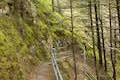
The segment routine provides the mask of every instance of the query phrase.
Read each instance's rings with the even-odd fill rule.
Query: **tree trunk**
[[[101,67],[103,64],[102,55],[101,44],[100,35],[99,22],[98,15],[97,2],[98,1],[94,0],[94,6],[95,12],[96,24],[97,37],[97,46],[99,54],[99,63]]]
[[[103,54],[104,58],[104,64],[105,72],[107,72],[107,64],[106,55],[106,51],[104,38],[104,33],[103,24],[102,17],[100,21],[101,23],[101,30],[102,40],[103,52],[104,56]]]
[[[116,53],[117,46],[117,42],[116,41],[117,37],[116,33],[117,35],[117,29],[114,29],[114,49],[115,47],[114,54],[114,61],[115,65],[117,61],[116,60],[116,55],[117,51]]]
[[[111,60],[113,72],[113,80],[116,80],[116,72],[115,65],[113,57],[113,49],[112,51],[113,44],[113,40],[112,36],[113,38],[112,27],[112,20],[111,7],[111,0],[109,0],[109,18],[110,30],[110,48]]]
[[[70,4],[71,16],[71,22],[72,32],[71,30],[72,36],[72,45],[71,43],[72,47],[73,58],[74,66],[74,77],[75,75],[74,80],[77,80],[77,72],[76,61],[75,57],[74,44],[74,29],[73,16],[73,11],[72,0],[70,0]]]
[[[95,40],[94,35],[95,37],[94,32],[93,22],[92,11],[92,4],[91,0],[89,0],[89,6],[90,14],[89,12],[90,16],[91,26],[92,38],[93,43],[92,41],[93,44],[93,48],[94,60],[94,64],[96,71],[96,76],[97,80],[98,80],[98,75],[99,77],[98,73],[97,66],[96,54],[95,47]]]
[[[119,0],[116,0],[116,7],[117,11],[118,21],[119,31],[119,35],[120,33],[120,4]]]
[[[54,5],[54,0],[52,0],[52,10],[54,13],[55,9],[54,7],[55,3]]]
[[[60,14],[62,14],[61,11],[60,2],[61,1],[57,0],[57,9]]]
[[[100,25],[101,32],[101,36],[102,42],[101,40],[102,46],[103,55],[104,59],[104,67],[106,73],[107,71],[107,66],[106,53],[105,43],[104,38],[104,28],[102,14],[102,10],[101,12],[102,8],[100,0],[98,0],[99,15]]]

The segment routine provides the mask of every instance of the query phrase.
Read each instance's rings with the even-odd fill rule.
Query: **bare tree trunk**
[[[117,37],[117,29],[114,29],[114,49],[115,47],[114,54],[114,62],[116,65],[117,60],[116,62],[116,55],[117,51],[116,53],[117,43],[116,41]]]
[[[54,0],[52,0],[52,10],[54,13],[55,9],[54,7],[55,3],[54,5]]]
[[[117,46],[117,21],[115,19],[115,23],[114,36],[114,49],[115,47],[114,54],[114,59],[116,65],[117,60],[116,62],[116,58],[117,50],[116,52]]]
[[[120,1],[118,0],[116,0],[116,6],[118,19],[119,31],[119,35],[120,33]]]
[[[106,51],[104,38],[104,33],[103,24],[102,17],[100,21],[101,23],[101,29],[102,41],[103,50],[104,58],[104,64],[105,72],[107,72],[107,64],[106,55]]]
[[[113,79],[116,80],[116,72],[115,65],[113,57],[113,49],[112,51],[113,44],[113,40],[112,36],[113,38],[112,27],[112,20],[111,7],[111,0],[109,0],[109,18],[110,30],[110,48],[111,60],[113,72]]]
[[[93,1],[89,0],[89,6],[90,14],[89,12],[90,16],[91,26],[92,38],[93,44],[93,48],[94,60],[94,64],[96,71],[96,76],[97,80],[98,80],[99,74],[98,76],[97,63],[96,57],[95,44],[95,40],[94,35],[95,37],[94,32],[93,22],[92,11],[92,2]]]
[[[61,11],[60,2],[61,1],[57,0],[57,8],[59,13],[62,14]]]
[[[74,80],[77,80],[77,72],[76,61],[75,57],[74,44],[74,30],[73,17],[73,11],[72,0],[70,0],[70,4],[71,16],[71,22],[72,32],[71,30],[72,36],[72,45],[71,43],[72,47],[73,58],[74,66],[74,77],[75,75]]]
[[[99,12],[99,17],[100,23],[101,35],[102,43],[101,41],[102,45],[102,48],[104,60],[104,67],[106,73],[107,71],[107,66],[106,53],[105,43],[104,38],[104,28],[102,14],[102,10],[101,12],[102,8],[100,0],[98,0],[98,4]]]
[[[97,46],[99,53],[99,63],[101,67],[103,64],[102,55],[101,44],[100,35],[99,22],[98,15],[97,2],[98,1],[94,0],[94,6],[95,12],[96,24],[97,37]]]

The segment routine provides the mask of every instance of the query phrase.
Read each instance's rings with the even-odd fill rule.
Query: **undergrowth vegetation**
[[[66,41],[67,39],[68,43],[71,39],[71,34],[70,30],[66,28],[66,26],[68,23],[67,21],[63,21],[65,20],[63,16],[62,16],[56,12],[52,12],[51,5],[48,0],[2,0],[0,3],[2,4],[9,9],[6,13],[0,14],[3,16],[0,16],[0,80],[26,80],[28,75],[27,75],[33,67],[34,66],[38,64],[38,62],[44,62],[45,60],[49,60],[49,49],[47,45],[50,38],[53,43],[51,44],[56,44],[56,41],[61,39],[62,40]],[[87,36],[82,32],[81,31],[81,35],[76,34],[74,37],[75,37],[76,42],[77,42],[81,45],[87,42],[87,37],[83,37],[83,36]]]
[[[17,6],[13,6],[12,4],[17,3],[17,5],[21,5],[18,0],[15,3],[14,0],[11,3],[11,4],[13,8],[13,12],[9,12],[9,15],[3,14],[0,17],[0,80],[26,80],[28,74],[30,69],[39,62],[41,62],[49,59],[49,55],[48,53],[46,43],[47,45],[47,40],[49,37],[49,36],[51,33],[56,37],[54,33],[54,30],[49,30],[48,26],[48,22],[46,18],[47,18],[49,14],[51,15],[49,19],[48,18],[50,25],[50,28],[52,23],[52,26],[57,25],[58,21],[59,21],[58,17],[52,15],[54,14],[59,15],[61,21],[62,17],[58,14],[56,13],[52,13],[50,9],[47,7],[45,6],[48,4],[44,3],[44,0],[38,2],[41,4],[37,4],[31,1],[30,2],[27,0],[24,2],[27,4],[22,4],[22,5],[26,6],[30,6],[28,4],[36,5],[34,7],[30,7],[28,8],[29,12],[30,10],[36,11],[36,13],[28,12],[30,14],[28,15],[21,15],[25,12],[20,10],[21,9]],[[23,0],[21,0],[21,4],[23,2]],[[1,2],[6,4],[7,0],[6,2]],[[33,20],[35,20],[35,24],[34,22]],[[56,23],[53,22],[56,21]],[[25,8],[27,7],[23,7]],[[24,12],[22,13],[20,12]],[[14,14],[13,13],[14,11]],[[34,15],[31,15],[32,14]]]

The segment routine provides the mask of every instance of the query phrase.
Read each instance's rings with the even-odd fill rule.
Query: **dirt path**
[[[28,80],[56,80],[54,78],[56,77],[53,76],[54,74],[52,67],[51,62],[46,62],[42,64],[39,64],[33,71],[33,73],[32,71]],[[76,56],[77,61],[78,60],[77,64],[78,78],[80,80],[87,80],[85,73],[85,71],[89,72],[91,75],[95,75],[95,73],[94,68],[90,67],[90,66],[84,63],[83,56],[78,56],[80,55]],[[72,51],[70,50],[64,50],[66,51],[60,50],[57,55],[58,55],[57,59],[59,62],[63,62],[64,63],[67,59],[67,61],[72,61]],[[70,75],[70,80],[74,80],[73,75],[74,71],[70,71],[72,70],[68,71],[70,73],[66,73]],[[69,63],[73,64],[71,62]]]
[[[53,74],[52,67],[51,63],[47,62],[46,63],[38,65],[36,69],[35,67],[35,70],[32,72],[31,72],[29,80],[55,80],[53,78]]]
[[[44,63],[39,65],[35,68],[33,72],[32,71],[28,80],[55,80],[54,72],[53,71],[51,62],[46,62]],[[83,54],[82,56],[79,52],[79,55],[76,51],[77,55],[76,53],[76,57],[77,63],[76,61],[77,68],[78,80],[91,80],[89,79],[87,78],[92,76],[94,79],[95,75],[95,68],[84,62]],[[62,63],[64,65],[66,65],[62,67],[64,67],[65,70],[68,70],[66,74],[69,74],[70,78],[70,80],[74,80],[74,76],[73,76],[74,74],[73,67],[72,65],[72,70],[67,69],[69,68],[65,68],[66,66],[67,65],[66,62],[66,61],[70,63],[71,64],[73,64],[72,55],[72,51],[70,50],[59,50],[61,51],[57,53],[57,61]],[[108,79],[104,79],[102,80],[106,80]]]
[[[56,80],[53,78],[56,78],[52,75],[54,75],[54,72],[53,71],[51,62],[45,62],[45,63],[38,65],[32,73],[31,71],[30,78],[27,80]],[[95,75],[95,71],[94,68],[93,68],[88,65],[84,63],[83,56],[81,56],[77,55],[76,57],[77,61],[77,65],[78,77],[79,80],[89,80],[86,78],[85,71],[86,71],[92,75]],[[57,55],[58,55],[57,59],[58,61],[63,63],[67,61],[66,60],[72,64],[71,62],[72,60],[72,51],[70,50],[64,50],[66,51],[60,50]],[[74,80],[73,75],[74,71],[70,71],[72,70],[68,71],[70,73],[66,73],[69,74],[70,78],[70,80]]]

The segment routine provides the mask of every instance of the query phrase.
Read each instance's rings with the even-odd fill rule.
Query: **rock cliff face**
[[[1,3],[0,4],[0,16],[5,15],[7,15],[10,11],[10,7],[9,9],[8,5]]]
[[[0,4],[0,15],[5,15],[12,14],[12,15],[16,14],[16,13],[22,17],[26,17],[26,16],[31,18],[35,18],[37,16],[37,12],[36,7],[33,3],[32,1],[28,0],[6,0],[8,1],[3,2],[5,1],[1,1]]]

